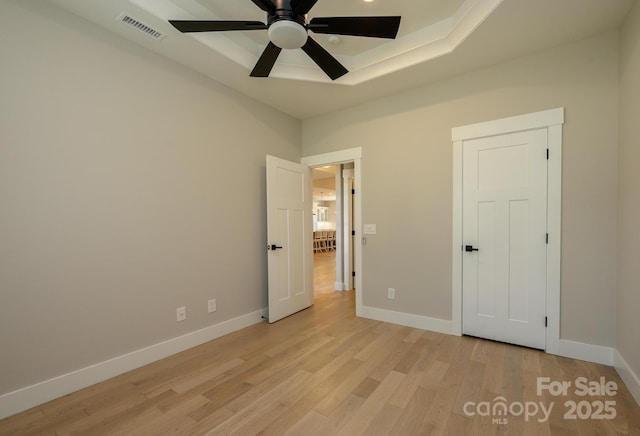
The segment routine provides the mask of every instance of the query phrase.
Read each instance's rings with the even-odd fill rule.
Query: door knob
[[[472,248],[474,247],[470,245],[466,245],[465,247],[465,251],[468,252],[479,251],[479,249],[477,248]]]

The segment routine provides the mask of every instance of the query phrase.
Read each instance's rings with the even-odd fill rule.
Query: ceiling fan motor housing
[[[277,0],[275,14],[268,14],[268,30],[269,40],[278,47],[284,49],[297,49],[302,47],[307,41],[307,33],[305,17],[295,13],[291,7],[290,0]]]

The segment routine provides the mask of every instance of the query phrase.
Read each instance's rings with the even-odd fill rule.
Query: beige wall
[[[640,276],[639,261],[640,233],[638,229],[640,222],[640,142],[640,3],[636,2],[621,31],[620,70],[620,130],[619,163],[618,246],[619,275],[617,299],[617,349],[638,377],[640,374],[640,341],[637,336],[640,331]]]
[[[296,161],[300,156],[301,123],[49,6],[15,0],[0,1],[0,240],[0,394],[259,309],[266,305],[266,253],[258,249],[265,241],[264,157],[267,153]],[[639,8],[637,4],[622,33],[622,54],[618,71],[618,34],[614,32],[465,75],[351,109],[305,121],[302,127],[303,156],[358,146],[363,147],[363,220],[379,226],[364,248],[364,301],[366,305],[445,319],[451,319],[451,127],[562,106],[566,107],[563,177],[562,338],[609,346],[616,344],[616,271],[620,273],[617,297],[617,347],[636,372],[640,374],[640,354],[634,334],[640,330],[638,318],[637,223],[640,219],[637,132],[640,98]],[[187,305],[188,321],[175,323],[175,307]],[[218,312],[206,314],[206,299],[218,298]],[[398,289],[395,302],[385,299],[388,286]],[[616,250],[616,225],[621,229]],[[621,138],[618,160],[617,133]]]
[[[266,307],[266,251],[261,250],[266,239],[265,196],[265,154],[293,160],[300,160],[300,122],[163,59],[41,2],[1,1],[0,6],[0,247],[0,394]],[[177,324],[175,309],[186,304],[188,320]],[[217,298],[218,312],[207,315],[207,298]]]
[[[618,120],[618,33],[607,34],[519,59],[374,102],[303,122],[303,156],[359,146],[363,148],[363,223],[377,223],[377,235],[370,235],[363,249],[364,305],[451,320],[452,156],[451,127],[565,106],[563,181],[562,302],[561,338],[613,347],[615,339],[617,148]],[[396,301],[386,299],[387,287],[397,288]]]

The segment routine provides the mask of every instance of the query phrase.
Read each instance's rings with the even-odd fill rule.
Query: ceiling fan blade
[[[276,10],[276,6],[274,4],[271,0],[252,0],[254,4],[255,4],[262,10],[271,14],[274,14]]]
[[[222,21],[218,20],[214,21],[200,20],[168,20],[172,25],[181,32],[185,33],[196,32],[234,31],[267,29],[266,24],[258,21]]]
[[[349,72],[348,70],[342,65],[329,53],[313,39],[309,36],[306,43],[302,48],[305,53],[333,80],[335,80]]]
[[[399,29],[401,18],[400,16],[382,16],[380,17],[337,17],[313,18],[307,28],[315,33],[371,37],[394,39],[397,35]]]
[[[252,77],[268,77],[282,49],[271,42],[270,41],[255,66],[250,75]]]
[[[318,0],[291,0],[291,7],[296,14],[303,15],[308,13],[312,7],[316,4]]]

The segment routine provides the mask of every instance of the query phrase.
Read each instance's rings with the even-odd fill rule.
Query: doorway
[[[355,234],[353,214],[354,192],[354,162],[341,163],[343,164],[328,165],[312,168],[313,216],[314,274],[314,290],[316,295],[337,292],[353,290],[354,251],[353,247]]]
[[[353,183],[359,190],[362,185],[361,180],[362,152],[360,147],[359,147],[305,157],[301,159],[301,163],[309,167],[314,168],[330,165],[338,165],[352,163],[353,167]],[[362,293],[362,278],[365,273],[362,268],[362,247],[360,243],[355,242],[351,250],[352,254],[353,264],[352,268],[355,273],[353,276],[353,288],[355,295],[356,316],[362,316],[362,310],[363,302]],[[361,203],[361,193],[357,192],[352,198],[353,222],[352,226],[354,230],[354,234],[349,236],[353,241],[357,241],[361,238],[360,231],[362,226],[361,217],[362,204]],[[339,248],[343,246],[342,238],[343,232],[336,231],[336,244]],[[336,264],[343,265],[343,260],[338,261],[342,250],[336,250]],[[340,270],[344,273],[343,268],[336,268],[336,277],[340,275]]]
[[[336,254],[341,248],[337,240],[340,217],[338,213],[338,198],[339,186],[336,179],[340,176],[341,165],[327,165],[311,169],[312,176],[313,214],[313,233],[314,291],[315,295],[335,292],[336,272]]]

